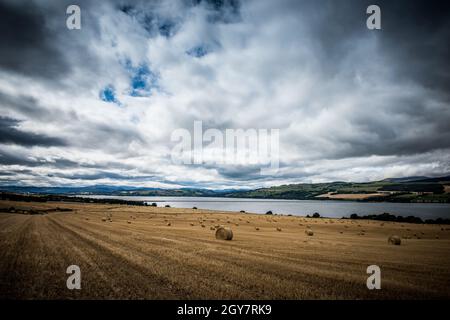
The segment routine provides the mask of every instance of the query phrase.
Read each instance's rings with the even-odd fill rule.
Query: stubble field
[[[0,201],[0,209],[14,207],[15,211],[26,210],[48,210],[48,214],[31,214],[0,212],[0,298],[7,299],[427,299],[450,297],[450,226],[320,218],[316,219],[288,216],[275,216],[187,209],[76,203],[37,203]],[[378,265],[381,269],[381,290],[368,290],[366,286],[368,265]],[[78,265],[81,270],[81,290],[69,290],[66,286],[68,265]],[[215,225],[232,227],[234,237],[232,241],[215,240]],[[393,234],[404,237],[400,246],[388,245],[387,238]],[[313,237],[306,235],[304,230],[309,227],[314,233]],[[55,208],[72,209],[65,212]]]

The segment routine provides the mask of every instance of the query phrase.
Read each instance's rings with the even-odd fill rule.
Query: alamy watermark
[[[381,10],[379,6],[377,5],[371,5],[367,7],[366,13],[371,15],[367,18],[366,22],[366,25],[369,30],[381,30]]]
[[[67,278],[66,283],[66,285],[69,290],[75,290],[73,289],[80,290],[81,288],[81,271],[79,266],[77,265],[71,265],[66,269],[66,273],[71,275]]]
[[[368,289],[371,290],[377,289],[377,290],[381,289],[381,270],[379,266],[375,265],[370,265],[369,267],[368,265],[366,272],[371,275],[367,278],[366,284]]]
[[[173,131],[171,137],[171,141],[176,143],[171,152],[171,159],[174,164],[213,165],[234,165],[259,166],[261,175],[271,175],[277,173],[279,168],[279,129],[227,129],[221,130],[213,128],[209,128],[203,131],[203,121],[194,121],[192,133],[188,129],[180,128]]]
[[[79,6],[77,5],[69,5],[66,10],[66,14],[70,15],[66,18],[66,27],[70,30],[75,30],[73,29],[80,30],[81,28],[81,10]]]

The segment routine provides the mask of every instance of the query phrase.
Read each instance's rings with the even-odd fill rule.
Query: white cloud
[[[133,180],[105,178],[95,180],[69,179],[70,175],[85,175],[106,171],[122,176],[145,177],[137,182],[143,186],[179,186],[186,185],[216,187],[262,186],[300,181],[317,182],[336,180],[375,180],[393,176],[442,174],[449,171],[448,142],[450,137],[448,104],[434,91],[413,80],[399,82],[393,65],[397,62],[385,48],[379,37],[363,31],[334,39],[318,26],[328,22],[330,11],[309,3],[303,8],[295,2],[253,1],[241,2],[240,17],[231,23],[211,22],[211,8],[204,4],[191,8],[177,1],[168,1],[162,5],[138,3],[139,15],[126,14],[113,2],[100,5],[81,7],[88,17],[79,34],[61,31],[56,44],[62,50],[71,71],[68,75],[50,81],[1,69],[0,91],[18,101],[28,96],[35,100],[35,113],[4,103],[0,108],[2,116],[23,120],[19,126],[22,130],[64,138],[68,146],[36,147],[26,148],[0,144],[0,152],[16,155],[25,159],[47,159],[42,165],[4,163],[1,170],[31,169],[30,173],[21,173],[11,177],[11,183],[48,184],[137,184]],[[171,132],[178,128],[192,129],[194,120],[202,120],[209,128],[254,128],[281,129],[280,151],[282,166],[277,176],[258,177],[248,174],[250,168],[234,168],[240,175],[224,166],[180,166],[170,162]],[[149,97],[130,97],[131,78],[125,64],[128,59],[134,67],[144,63],[158,75],[158,86]],[[174,34],[168,37],[147,29],[158,24],[149,16],[174,22]],[[107,84],[114,87],[119,105],[99,100],[99,93]],[[209,44],[211,51],[199,58],[185,54],[190,48]],[[69,160],[80,165],[54,166],[51,161],[55,158]]]

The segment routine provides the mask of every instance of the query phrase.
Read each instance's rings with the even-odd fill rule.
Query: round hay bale
[[[108,220],[106,218],[102,218],[102,221],[105,222]]]
[[[399,236],[395,235],[391,235],[388,239],[388,243],[394,245],[400,245],[401,243],[401,238]]]
[[[313,236],[314,234],[314,232],[310,229],[306,229],[305,232],[306,235],[309,236]]]
[[[171,226],[171,225],[170,221],[168,224],[167,222],[167,226]]]
[[[233,233],[231,229],[229,228],[227,228],[221,227],[217,229],[215,235],[216,239],[223,240],[232,240],[233,236]]]
[[[255,230],[258,231],[261,229],[259,227],[255,227]]]
[[[195,226],[195,224],[194,223],[190,223],[191,226]]]
[[[203,224],[200,226],[203,228],[205,228],[205,225]]]
[[[127,221],[128,224],[131,224],[131,221]]]
[[[278,227],[275,229],[280,232],[282,231],[282,229]]]

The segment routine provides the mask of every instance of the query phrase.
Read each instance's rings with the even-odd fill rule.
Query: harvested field
[[[368,199],[374,197],[383,197],[389,195],[385,193],[364,193],[356,194],[358,193],[340,194],[327,193],[320,195],[316,196],[316,198],[327,198],[331,199],[348,200],[361,200]]]
[[[1,201],[0,209],[0,298],[17,299],[247,299],[411,299],[450,298],[450,230],[447,226],[369,221],[363,220],[317,219],[288,216],[273,216],[189,209],[77,203],[38,203]],[[366,267],[374,264],[380,266],[382,275],[381,290],[368,290],[366,286]],[[81,269],[81,290],[68,290],[66,268],[70,265],[78,265]],[[216,240],[215,234],[218,224],[232,228],[234,238],[230,241]],[[390,245],[387,238],[394,234],[402,237],[401,245]],[[314,232],[314,236],[309,236],[304,232],[309,225]],[[44,214],[25,214],[31,210]],[[17,212],[5,212],[13,206]],[[364,229],[364,236],[359,235]]]

